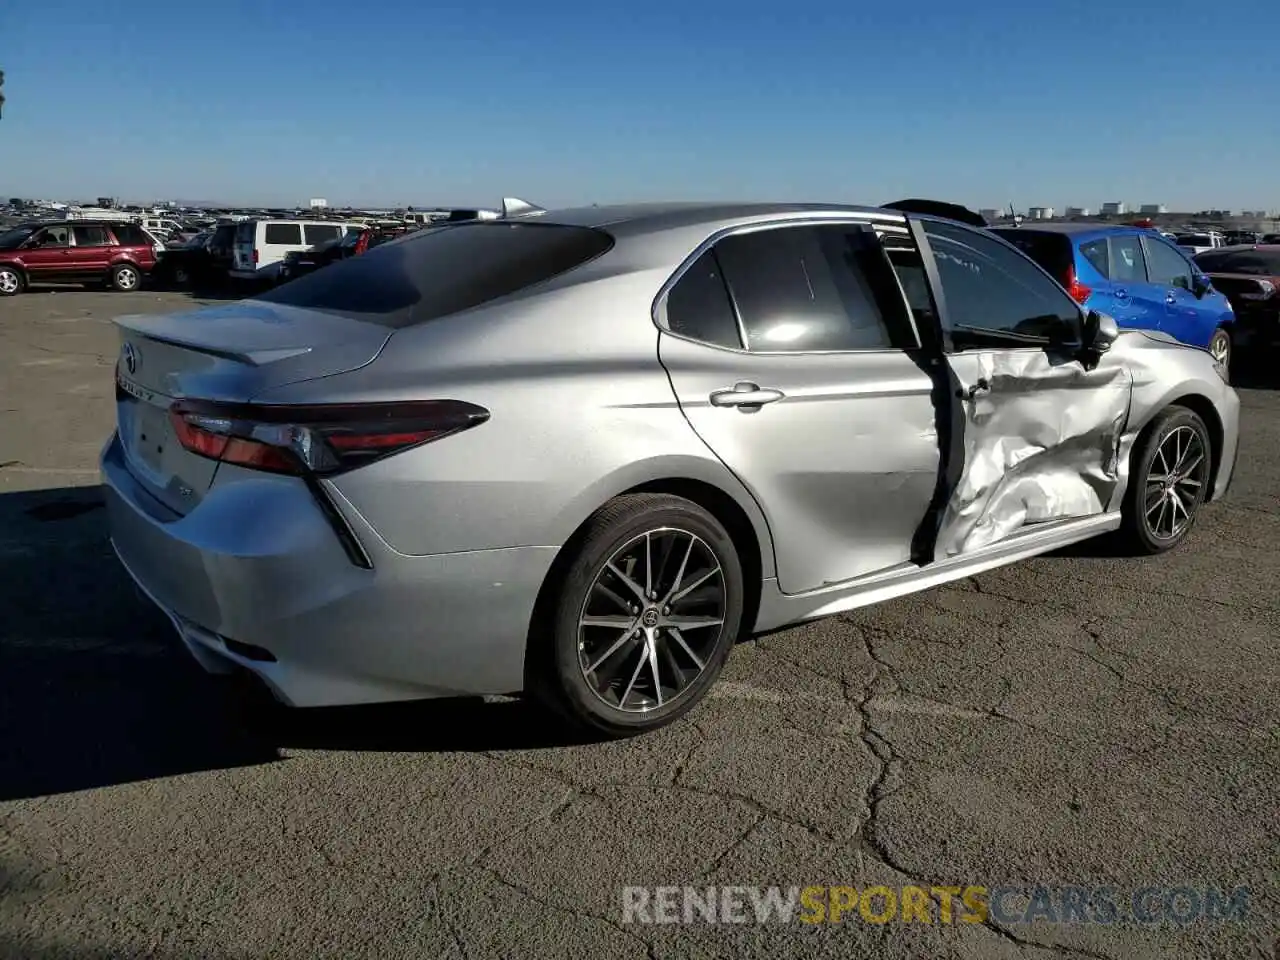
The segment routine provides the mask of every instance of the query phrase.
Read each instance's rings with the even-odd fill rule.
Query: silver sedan
[[[169,615],[190,652],[210,671],[248,670],[291,706],[328,705],[454,695],[528,693],[606,736],[651,729],[683,714],[709,689],[737,638],[884,600],[1108,533],[1138,552],[1159,553],[1184,540],[1203,504],[1225,493],[1236,457],[1238,400],[1212,356],[1153,332],[1118,333],[1113,320],[1081,309],[1042,268],[980,226],[923,212],[846,206],[685,204],[522,212],[502,220],[456,224],[409,236],[246,301],[177,315],[121,317],[116,430],[101,454],[114,548],[137,583]]]

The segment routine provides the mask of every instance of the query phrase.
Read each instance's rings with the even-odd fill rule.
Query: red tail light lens
[[[170,417],[176,437],[185,449],[202,457],[249,468],[279,473],[329,475],[346,471],[397,452],[465,430],[489,419],[489,412],[480,406],[456,400],[298,406],[234,404],[181,400],[170,406]]]
[[[255,264],[259,263],[259,252],[257,248],[254,248],[252,252],[252,259]]]
[[[1070,266],[1067,270],[1064,284],[1070,296],[1079,304],[1084,304],[1091,294],[1091,288],[1078,280],[1074,266]]]

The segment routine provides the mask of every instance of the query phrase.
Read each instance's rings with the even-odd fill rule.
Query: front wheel
[[[1158,554],[1176,547],[1190,532],[1206,495],[1211,476],[1211,440],[1203,420],[1193,411],[1180,407],[1170,407],[1159,413],[1134,449],[1130,463],[1130,477],[1122,512],[1121,540],[1130,551],[1142,554]]]
[[[7,266],[0,266],[0,296],[14,296],[23,289],[24,284],[22,275],[15,268]]]
[[[115,267],[112,271],[110,281],[111,287],[117,291],[128,292],[136,290],[140,286],[141,276],[137,268],[128,264],[122,264]]]
[[[669,495],[641,494],[621,496],[602,508],[588,522],[559,588],[548,630],[530,640],[550,648],[530,652],[546,661],[530,692],[579,726],[607,736],[623,736],[659,728],[684,714],[698,702],[717,677],[739,633],[744,609],[743,571],[731,537],[711,513],[685,499]]]
[[[1219,327],[1214,333],[1208,345],[1208,351],[1222,366],[1224,370],[1229,371],[1232,354],[1232,339],[1229,331],[1223,327]]]

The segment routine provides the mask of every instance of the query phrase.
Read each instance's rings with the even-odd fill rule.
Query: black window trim
[[[921,338],[904,291],[898,282],[898,291],[902,301],[902,313],[909,325],[903,332],[914,338],[915,348],[889,346],[857,348],[842,350],[752,350],[747,347],[747,333],[733,291],[726,282],[725,287],[735,319],[741,346],[733,347],[708,342],[673,331],[666,322],[667,296],[684,275],[706,252],[727,237],[792,227],[853,226],[874,230],[877,224],[890,224],[901,227],[907,226],[907,218],[901,215],[869,213],[842,213],[836,216],[807,216],[791,218],[779,218],[725,227],[714,232],[698,244],[661,286],[651,306],[651,319],[662,333],[709,349],[754,356],[779,357],[798,357],[822,355],[857,355],[907,352],[920,349]],[[896,318],[882,317],[885,324],[896,322]]]
[[[1104,235],[1107,241],[1109,274],[1115,273],[1116,252],[1114,246],[1116,240],[1123,237],[1132,238],[1136,241],[1142,258],[1142,278],[1137,280],[1116,280],[1110,275],[1106,278],[1114,284],[1150,283],[1149,262],[1146,246],[1144,242],[1145,232],[1136,230],[1129,231],[1119,230],[1113,233]]]
[[[1080,343],[1053,345],[1047,338],[1011,337],[997,347],[976,347],[957,349],[950,334],[949,314],[937,264],[925,230],[926,223],[937,223],[992,239],[1028,262],[1062,292],[1067,301],[1074,304],[1079,320],[1078,330],[1082,330],[1086,313],[1062,287],[1061,283],[1031,257],[991,230],[973,227],[960,222],[932,216],[913,216],[913,235],[917,235],[917,243],[925,260],[925,272],[933,294],[943,352],[948,355],[957,355],[992,349],[1042,352],[1049,347],[1067,354],[1079,350]],[[1001,339],[1000,332],[991,331],[989,335],[993,341]]]
[[[1191,283],[1194,284],[1197,278],[1204,275],[1204,271],[1195,263],[1194,259],[1184,253],[1179,245],[1172,243],[1161,237],[1153,237],[1149,235],[1142,235],[1140,239],[1144,249],[1144,255],[1147,259],[1148,269],[1148,283],[1172,289],[1185,289],[1168,281],[1158,281],[1151,279],[1150,268],[1151,259],[1148,245],[1161,244],[1169,249],[1181,259],[1187,269]]]

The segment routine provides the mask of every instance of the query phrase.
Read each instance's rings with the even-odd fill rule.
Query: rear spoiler
[[[981,215],[957,204],[918,198],[912,198],[884,204],[882,208],[895,210],[906,213],[913,213],[937,216],[978,227],[988,227],[988,222]]]

